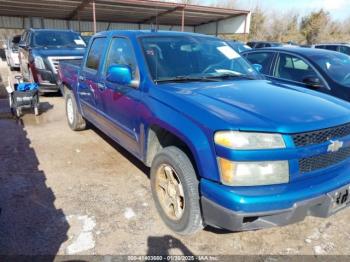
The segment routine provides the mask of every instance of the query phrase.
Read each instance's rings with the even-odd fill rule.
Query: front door
[[[102,109],[111,124],[107,132],[122,145],[130,151],[139,156],[140,152],[139,144],[140,127],[138,110],[141,93],[138,88],[109,82],[106,78],[108,69],[111,65],[127,65],[131,68],[133,76],[133,82],[139,83],[139,72],[132,45],[127,38],[117,37],[112,39],[105,60],[105,65],[101,74],[99,84],[102,101]]]

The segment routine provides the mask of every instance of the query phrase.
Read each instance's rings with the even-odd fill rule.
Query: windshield
[[[333,53],[325,54],[319,54],[311,56],[310,57],[312,60],[316,62],[331,79],[340,84],[345,86],[350,87],[350,56],[343,54],[335,52],[331,52]]]
[[[220,78],[227,79],[243,77],[255,79],[260,78],[259,73],[244,59],[224,41],[213,37],[195,36],[186,36],[172,36],[142,37],[141,40],[145,55],[151,75],[154,81],[158,82],[170,80],[191,80],[195,81],[199,79]]]
[[[36,46],[53,47],[51,46],[58,47],[56,46],[73,47],[85,47],[86,45],[82,38],[80,37],[78,33],[76,33],[68,31],[39,31],[34,34],[34,45]]]

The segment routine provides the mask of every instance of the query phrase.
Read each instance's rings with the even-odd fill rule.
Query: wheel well
[[[149,128],[148,132],[147,143],[146,165],[150,167],[154,158],[159,151],[164,148],[170,146],[175,146],[179,148],[184,151],[189,158],[193,165],[193,166],[197,172],[197,168],[196,163],[192,152],[186,143],[180,138],[169,131],[165,129],[155,125],[154,125]]]
[[[61,92],[63,96],[64,98],[67,90],[73,91],[72,90],[71,86],[64,82],[62,82],[60,86],[60,87]]]

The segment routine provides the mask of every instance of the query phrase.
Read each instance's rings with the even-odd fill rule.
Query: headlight
[[[248,186],[269,185],[274,184],[289,183],[289,166],[288,161],[272,161],[250,162],[236,162],[232,161],[222,158],[218,158],[218,162],[220,171],[221,178],[221,182],[226,185],[235,186]]]
[[[222,146],[233,149],[271,149],[284,148],[286,147],[283,138],[281,134],[265,133],[246,132],[232,131],[219,131],[215,133],[214,138],[215,143]]]
[[[38,56],[35,56],[34,59],[35,68],[40,69],[45,69],[45,65],[43,60],[42,57]]]

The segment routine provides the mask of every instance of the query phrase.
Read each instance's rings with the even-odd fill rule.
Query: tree
[[[249,39],[252,40],[265,40],[267,35],[266,30],[266,25],[267,17],[264,11],[258,6],[256,6],[252,12],[251,19],[250,28]]]
[[[222,0],[218,1],[211,3],[211,6],[216,7],[226,8],[230,8],[232,9],[237,8],[236,0]]]
[[[328,12],[326,12],[322,9],[317,12],[312,12],[308,15],[302,18],[301,27],[301,32],[304,36],[305,37],[308,44],[314,44],[322,41],[320,40],[325,37],[326,31],[326,27],[329,23],[330,21],[330,17]]]
[[[288,42],[290,41],[295,42],[299,42],[303,40],[303,36],[300,33],[299,28],[298,15],[293,12],[286,12],[288,13],[276,14],[270,15],[270,24],[268,25],[269,31],[269,35],[267,36],[268,40],[282,42]]]

